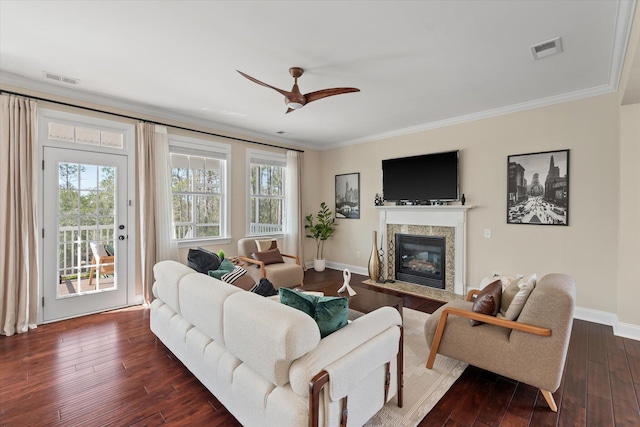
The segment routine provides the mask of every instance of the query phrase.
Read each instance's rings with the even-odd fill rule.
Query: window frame
[[[231,152],[231,145],[212,140],[200,139],[179,135],[169,134],[169,163],[171,160],[171,154],[178,154],[222,160],[221,166],[220,205],[220,236],[216,237],[195,237],[179,239],[173,233],[176,227],[172,223],[172,237],[176,242],[179,248],[192,247],[195,245],[218,245],[231,243],[232,239],[230,233],[231,226],[230,205],[229,199],[231,188],[231,176],[230,172]],[[172,222],[174,218],[173,206],[173,202],[169,205]],[[174,193],[171,188],[171,200],[173,201],[173,197]],[[168,167],[171,174],[172,168],[170,163]],[[192,193],[195,195],[202,193]]]
[[[286,234],[285,225],[285,218],[287,206],[286,194],[287,178],[286,174],[287,168],[287,161],[285,153],[281,153],[255,149],[247,149],[246,166],[246,178],[247,176],[246,192],[247,196],[246,201],[246,237],[252,237],[281,238]],[[252,164],[258,164],[276,166],[282,167],[282,197],[272,197],[282,200],[282,231],[273,233],[251,233],[251,213],[252,215],[251,202],[252,197],[251,190],[251,174]]]

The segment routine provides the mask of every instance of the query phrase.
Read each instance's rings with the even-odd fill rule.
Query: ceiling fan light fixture
[[[302,104],[298,102],[287,102],[287,104],[286,104],[288,108],[296,110],[297,109],[299,109],[303,107],[303,104]]]

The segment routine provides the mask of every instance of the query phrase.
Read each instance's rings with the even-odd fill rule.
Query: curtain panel
[[[302,200],[301,196],[302,182],[301,174],[302,166],[302,153],[297,152],[289,149],[286,153],[287,164],[286,169],[286,177],[287,181],[286,190],[285,235],[283,243],[285,253],[297,255],[300,259],[302,265],[305,270],[303,237],[305,236],[304,229],[304,224],[302,220]]]
[[[137,127],[136,149],[138,185],[138,199],[140,230],[140,256],[142,291],[145,304],[149,304],[153,300],[152,287],[154,282],[153,267],[158,261],[171,259],[178,260],[178,254],[177,243],[174,237],[174,229],[172,220],[171,197],[171,185],[168,137],[166,127],[142,122]]]
[[[16,333],[22,333],[36,327],[39,295],[38,284],[39,270],[38,257],[37,206],[37,148],[36,101],[26,99],[12,95],[0,95],[0,199],[2,203],[0,209],[0,228],[5,236],[0,241],[0,335],[10,336]]]

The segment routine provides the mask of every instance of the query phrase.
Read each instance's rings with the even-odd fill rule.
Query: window
[[[206,240],[224,238],[228,237],[227,218],[227,162],[230,149],[228,145],[182,137],[170,136],[169,141],[170,149],[172,203],[172,216],[175,229],[175,236],[178,241]]]
[[[285,178],[286,158],[284,154],[254,150],[248,150],[249,168],[249,235],[270,235],[283,233],[283,229],[285,206]]]
[[[52,121],[48,121],[48,136],[50,140],[73,142],[80,144],[84,144],[121,149],[124,149],[124,132],[102,130],[98,128],[94,128],[76,125],[68,123],[63,123]]]

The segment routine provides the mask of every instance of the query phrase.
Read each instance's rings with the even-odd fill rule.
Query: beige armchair
[[[299,285],[303,286],[304,274],[304,270],[297,256],[281,253],[284,263],[265,264],[263,261],[256,260],[251,255],[258,252],[258,247],[255,238],[243,238],[238,241],[238,251],[239,259],[250,265],[247,267],[250,271],[252,266],[256,266],[260,273],[259,276],[268,279],[277,290],[280,287],[293,287]]]
[[[473,312],[471,300],[480,290],[470,290],[466,301],[452,301],[439,308],[425,323],[425,333],[430,352],[426,367],[431,370],[437,353],[456,359],[498,374],[539,388],[551,409],[558,412],[552,393],[558,389],[561,381],[572,328],[575,302],[575,283],[571,277],[561,274],[548,274],[539,281],[529,297],[516,321],[507,320]],[[484,321],[484,325],[472,327],[469,319]]]

